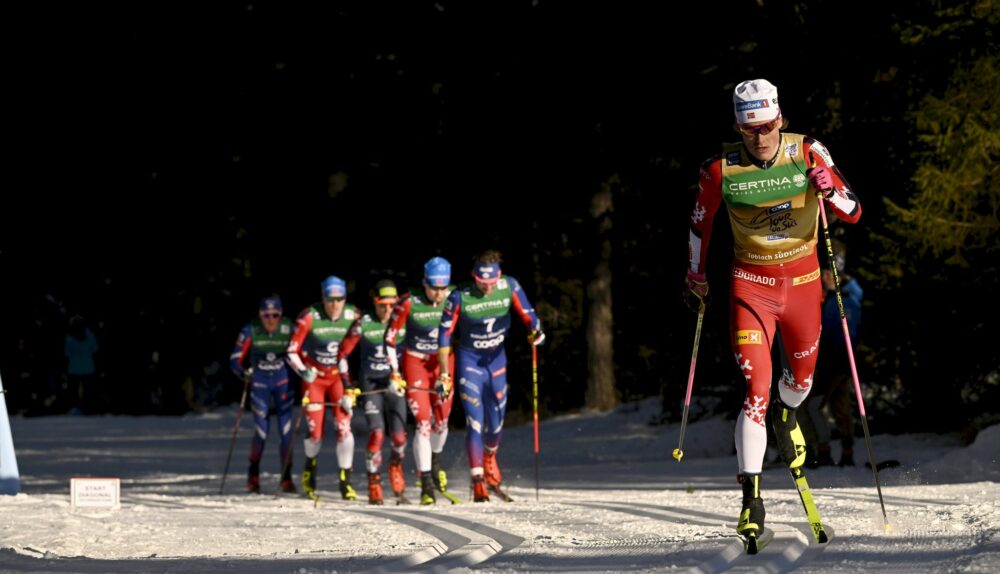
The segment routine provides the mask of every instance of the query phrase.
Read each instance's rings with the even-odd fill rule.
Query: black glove
[[[683,294],[685,304],[692,310],[698,312],[702,303],[707,307],[710,301],[709,287],[707,280],[704,275],[695,274],[689,271],[686,277],[686,285]]]

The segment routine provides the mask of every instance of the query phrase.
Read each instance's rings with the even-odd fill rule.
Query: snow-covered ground
[[[453,432],[444,454],[453,491],[467,501],[460,505],[369,507],[365,498],[363,418],[355,416],[358,446],[354,482],[361,496],[357,503],[337,499],[333,437],[329,435],[319,461],[319,486],[329,501],[316,506],[307,499],[243,493],[251,424],[245,416],[223,496],[218,493],[236,410],[187,417],[75,417],[13,418],[12,423],[23,493],[0,497],[0,571],[61,572],[349,572],[357,571],[638,572],[667,571],[712,572],[1000,572],[1000,426],[984,430],[972,445],[962,449],[953,438],[927,435],[874,436],[877,457],[901,459],[903,466],[879,473],[891,529],[885,529],[872,473],[867,468],[820,468],[807,473],[818,505],[833,538],[826,546],[813,543],[789,473],[780,467],[766,470],[763,483],[768,525],[776,531],[775,541],[757,556],[744,556],[734,531],[740,500],[732,443],[732,423],[718,418],[693,422],[687,429],[682,463],[672,460],[680,426],[648,426],[657,405],[650,401],[624,406],[613,413],[564,416],[541,423],[541,488],[536,502],[531,426],[507,428],[499,457],[514,503],[472,504],[469,500],[463,433]],[[123,505],[117,510],[72,509],[68,496],[71,476],[121,477]],[[262,486],[267,493],[277,490],[279,461],[272,435],[262,467]],[[302,463],[300,443],[296,445],[296,480]],[[859,440],[855,457],[864,462],[864,442]],[[409,498],[419,498],[409,473]]]

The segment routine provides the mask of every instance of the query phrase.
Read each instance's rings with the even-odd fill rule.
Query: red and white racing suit
[[[860,204],[823,144],[807,136],[782,132],[777,157],[766,163],[753,158],[742,143],[724,144],[723,154],[705,161],[700,171],[699,190],[691,219],[689,246],[690,270],[703,275],[715,214],[725,200],[733,233],[735,254],[730,279],[730,335],[733,352],[747,383],[747,395],[736,425],[736,444],[740,473],[760,473],[766,449],[765,419],[772,376],[771,347],[778,328],[789,367],[783,371],[779,387],[781,400],[793,409],[803,402],[809,392],[817,357],[821,325],[822,290],[816,249],[819,213],[817,197],[805,174],[809,167],[827,167],[833,178],[835,192],[825,200],[827,208],[848,224],[857,222],[861,214]]]

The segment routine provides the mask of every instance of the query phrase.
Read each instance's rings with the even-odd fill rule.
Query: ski
[[[828,538],[824,528],[817,508],[814,501],[804,472],[801,467],[790,469],[791,474],[794,481],[809,522],[814,537],[818,543],[826,543]]]
[[[453,494],[447,490],[439,490],[440,493],[453,504],[461,504],[460,499]]]
[[[320,496],[314,491],[310,491],[305,493],[305,497],[313,501],[314,508],[318,506],[321,503],[326,503],[327,501]]]
[[[513,502],[513,499],[498,485],[488,484],[489,489],[499,496],[503,501],[508,502]]]
[[[331,504],[337,501],[352,504],[359,502],[360,499],[349,500],[343,498],[339,491],[323,491],[326,493],[321,495],[318,489],[311,492],[306,492],[301,495],[303,497],[313,501],[315,507],[321,504]],[[367,498],[365,498],[363,502],[367,503]]]
[[[740,534],[739,537],[743,544],[745,553],[749,555],[755,555],[765,548],[774,539],[774,531],[764,526],[758,536],[756,532],[747,536]]]
[[[461,504],[461,500],[456,496],[448,490],[435,487],[434,491],[441,494],[453,504]],[[420,487],[422,486],[422,482],[418,479],[415,483],[415,486]]]

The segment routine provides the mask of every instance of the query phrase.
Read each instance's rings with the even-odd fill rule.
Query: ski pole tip
[[[891,532],[895,529],[894,528],[892,524],[888,522],[884,522],[884,530],[887,532]]]
[[[678,448],[673,450],[672,456],[679,462],[680,462],[682,458],[684,453],[681,449]]]

